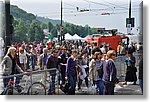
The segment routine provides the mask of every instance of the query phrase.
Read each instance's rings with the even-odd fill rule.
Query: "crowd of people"
[[[7,76],[28,71],[42,70],[47,69],[55,68],[58,70],[51,70],[49,73],[50,77],[51,75],[52,84],[49,84],[48,93],[49,95],[53,95],[56,94],[55,91],[55,80],[56,72],[59,71],[60,75],[60,82],[61,86],[65,85],[67,80],[69,84],[68,91],[64,94],[71,95],[75,95],[76,85],[78,86],[77,90],[81,90],[82,88],[82,83],[84,79],[85,81],[86,87],[89,88],[89,81],[92,81],[93,85],[96,85],[97,89],[98,89],[99,95],[114,95],[114,88],[116,83],[120,83],[117,77],[117,69],[115,65],[115,61],[116,55],[121,54],[119,55],[126,55],[126,61],[127,69],[125,81],[127,81],[123,84],[127,84],[128,81],[134,82],[135,85],[137,80],[135,62],[136,64],[135,58],[133,55],[134,49],[132,48],[133,46],[129,47],[127,51],[122,50],[120,54],[120,51],[120,50],[115,51],[115,50],[111,48],[111,45],[105,43],[99,47],[98,48],[97,43],[93,43],[91,44],[87,42],[75,41],[64,41],[61,45],[54,42],[49,46],[50,45],[45,45],[41,43],[39,44],[35,44],[34,42],[26,44],[27,43],[18,44],[14,44],[9,48],[7,53],[4,57],[1,63],[1,65],[3,69],[3,76]],[[8,78],[3,80],[4,86],[5,87],[6,87],[10,78]],[[117,49],[121,49],[122,49],[123,44],[119,44],[121,48],[117,47]],[[18,78],[18,83],[20,82],[20,78]],[[16,67],[17,65],[17,70],[15,69]]]

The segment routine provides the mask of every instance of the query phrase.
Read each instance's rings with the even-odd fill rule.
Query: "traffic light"
[[[61,33],[62,32],[64,31],[64,27],[62,25],[60,28]]]

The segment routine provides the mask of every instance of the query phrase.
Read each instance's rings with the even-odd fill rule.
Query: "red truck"
[[[91,43],[96,42],[99,47],[102,43],[104,43],[109,44],[111,48],[115,50],[116,51],[117,51],[117,47],[119,42],[123,43],[125,46],[126,48],[128,46],[129,42],[129,37],[128,37],[124,35],[110,36],[100,36],[100,34],[93,34],[93,37],[92,38],[88,38],[88,42]]]

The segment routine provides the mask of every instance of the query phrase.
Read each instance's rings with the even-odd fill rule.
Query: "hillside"
[[[60,20],[53,20],[48,18],[42,17],[37,16],[36,19],[41,22],[47,24],[49,23],[47,22],[51,22],[55,27],[57,24],[60,24]],[[64,22],[63,20],[63,24],[67,24]]]
[[[27,41],[25,42],[32,41],[36,41],[38,42],[43,41],[43,40],[45,36],[43,34],[43,29],[49,29],[49,31],[55,36],[53,37],[57,37],[58,31],[60,28],[60,20],[55,20],[43,17],[40,17],[35,15],[31,13],[26,12],[26,11],[21,9],[17,6],[13,5],[11,5],[10,10],[11,15],[13,15],[15,19],[13,24],[14,28],[14,32],[15,36],[14,37],[16,42]],[[98,33],[96,29],[95,28],[91,28],[87,25],[84,26],[72,24],[67,22],[63,22],[64,29],[62,33],[64,34],[68,33],[72,35],[77,34],[82,37],[84,37],[90,34]]]
[[[10,8],[10,12],[15,18],[16,19],[21,19],[26,22],[27,20],[27,22],[31,22],[31,21],[36,19],[37,20],[43,23],[48,24],[48,22],[51,22],[54,26],[58,24],[60,24],[60,20],[53,20],[48,18],[36,16],[35,15],[31,13],[27,13],[27,12],[21,9],[17,6],[13,5],[12,4]],[[64,20],[63,23],[64,25]]]
[[[18,6],[11,5],[10,8],[10,14],[12,14],[15,18],[16,19],[21,19],[26,22],[27,21],[31,22],[31,21],[36,19],[36,16],[34,14],[28,13],[25,11],[19,8],[18,7]]]

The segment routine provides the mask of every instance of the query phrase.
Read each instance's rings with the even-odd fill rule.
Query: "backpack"
[[[97,68],[97,70],[99,78],[101,78],[102,79],[104,71],[103,73],[103,64],[101,60],[100,62],[100,68]]]

